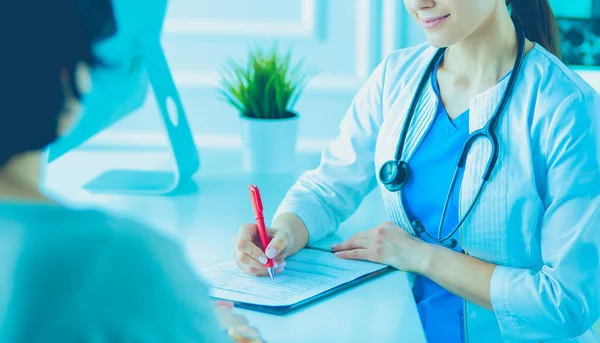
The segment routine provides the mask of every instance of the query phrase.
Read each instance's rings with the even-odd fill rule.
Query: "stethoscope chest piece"
[[[384,163],[381,167],[379,172],[379,176],[380,180],[385,187],[391,192],[396,192],[400,190],[407,184],[409,177],[409,171],[407,163],[401,160],[397,161],[395,160],[391,160]]]

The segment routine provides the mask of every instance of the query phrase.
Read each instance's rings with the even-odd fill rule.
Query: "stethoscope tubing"
[[[518,47],[517,56],[512,71],[507,88],[499,104],[494,113],[484,127],[471,133],[465,142],[460,153],[450,186],[446,196],[438,229],[438,237],[432,237],[422,226],[417,220],[415,230],[418,236],[424,234],[434,242],[443,244],[453,236],[462,225],[474,207],[479,198],[497,163],[499,151],[498,150],[499,143],[495,131],[499,118],[507,103],[509,98],[512,94],[524,57],[525,43],[525,34],[516,23],[516,28],[518,39]],[[442,231],[448,206],[459,172],[465,168],[466,164],[467,155],[475,141],[480,138],[487,138],[491,145],[491,153],[482,178],[482,182],[478,190],[465,213],[454,228],[446,235],[442,237]],[[416,93],[412,100],[401,134],[394,158],[396,164],[404,163],[401,159],[408,130],[413,118],[419,99],[437,63],[442,57],[447,48],[439,48],[431,60],[422,77],[417,88]],[[392,182],[388,182],[391,184],[385,184],[389,191],[393,188]],[[457,242],[453,241],[451,245],[455,246]]]

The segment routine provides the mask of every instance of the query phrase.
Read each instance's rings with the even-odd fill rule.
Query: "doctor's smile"
[[[424,28],[429,29],[436,27],[443,23],[450,15],[450,14],[446,15],[431,18],[419,17]]]

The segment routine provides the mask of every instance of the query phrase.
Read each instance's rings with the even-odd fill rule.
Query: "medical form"
[[[234,261],[228,261],[203,269],[201,274],[209,284],[211,297],[258,306],[285,307],[296,305],[362,278],[386,270],[388,266],[365,261],[345,260],[337,258],[333,253],[309,249],[303,249],[295,255],[287,258],[285,270],[272,280],[268,277],[260,277],[249,275],[239,271]]]

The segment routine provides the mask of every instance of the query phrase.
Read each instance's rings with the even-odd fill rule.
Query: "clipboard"
[[[372,273],[366,274],[358,278],[351,281],[335,287],[304,300],[291,305],[283,306],[274,306],[260,305],[237,301],[233,301],[234,306],[238,308],[245,309],[268,314],[282,316],[290,314],[300,309],[310,306],[324,299],[329,298],[362,284],[380,277],[394,270],[392,267],[387,267]],[[227,300],[220,298],[213,298],[220,300]]]
[[[210,296],[213,299],[229,301],[239,308],[275,315],[286,315],[300,309],[382,276],[394,270],[392,267],[371,262],[339,259],[330,252],[322,249],[306,248],[287,259],[288,265],[284,274],[278,274],[273,282],[267,277],[257,277],[248,275],[238,270],[234,261],[227,261],[204,269],[201,273],[211,289]]]

